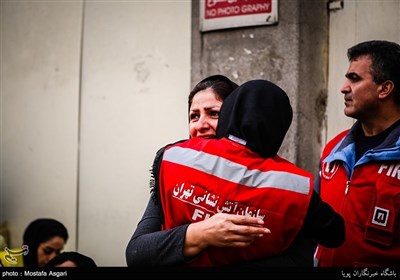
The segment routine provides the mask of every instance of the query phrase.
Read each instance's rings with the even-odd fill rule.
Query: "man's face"
[[[379,85],[374,82],[371,71],[372,61],[369,56],[361,56],[352,61],[351,60],[346,76],[346,80],[340,91],[344,94],[345,106],[344,111],[345,115],[362,121],[366,121],[370,118],[373,118],[379,107],[379,100],[378,95]]]

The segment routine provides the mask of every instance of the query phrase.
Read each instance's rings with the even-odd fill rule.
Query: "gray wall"
[[[19,246],[22,242],[22,232],[30,221],[39,217],[52,217],[63,222],[69,231],[70,236],[66,249],[75,249],[77,228],[76,221],[78,213],[77,202],[78,189],[77,184],[78,143],[80,59],[82,16],[83,7],[80,1],[51,2],[1,1],[0,11],[1,27],[1,91],[1,143],[0,210],[0,222],[8,222],[11,239],[8,246]]]
[[[63,221],[71,234],[65,250],[76,250],[93,257],[100,266],[124,266],[126,245],[143,213],[150,195],[149,182],[151,165],[156,151],[165,144],[188,136],[187,98],[190,88],[190,1],[1,1],[0,11],[1,27],[1,133],[0,222],[7,222],[10,234],[9,247],[22,246],[22,232],[29,222],[39,217],[51,217]]]

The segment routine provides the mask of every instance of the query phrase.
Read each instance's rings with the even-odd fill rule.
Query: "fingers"
[[[238,232],[238,234],[251,235],[257,235],[261,236],[264,234],[272,233],[271,232],[268,228],[262,227],[264,225],[264,221],[261,219],[253,217],[242,216],[238,215],[229,214],[225,214],[225,219],[229,220],[232,223],[238,227],[234,227]]]
[[[253,217],[237,215],[230,214],[226,214],[230,216],[229,218],[232,222],[236,224],[251,225],[264,225],[264,221],[261,219]]]
[[[270,230],[266,228],[261,228],[258,226],[255,227],[251,226],[235,225],[235,229],[227,232],[225,234],[224,242],[223,242],[225,246],[234,247],[245,247],[250,245],[257,239],[262,237],[266,234],[270,233]]]
[[[213,245],[219,247],[243,247],[248,246],[254,242],[257,239],[271,232],[269,229],[264,227],[264,221],[261,219],[253,217],[247,217],[234,214],[218,213],[207,219],[190,226],[194,228],[200,228],[202,233],[202,239],[205,246]]]

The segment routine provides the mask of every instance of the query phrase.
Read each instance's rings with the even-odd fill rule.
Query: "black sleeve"
[[[127,246],[125,254],[126,254],[126,261],[128,266],[150,266],[163,265],[168,266],[179,265],[185,263],[183,252],[183,247],[188,224],[168,230],[161,230],[161,219],[159,206],[155,204],[154,200],[150,198],[145,212]]]
[[[159,196],[158,183],[159,172],[163,154],[166,147],[172,144],[168,144],[157,151],[151,170],[150,186],[151,194],[148,204],[143,216],[139,222],[135,231],[128,244],[125,252],[127,265],[130,266],[154,266],[158,265],[169,266],[179,265],[185,263],[183,252],[183,248],[187,229],[189,224],[182,225],[168,230],[161,230],[163,222],[163,215]],[[186,140],[179,140],[173,144],[180,142]]]
[[[333,208],[328,204],[321,200],[320,196],[314,191],[313,192],[311,200],[307,215],[305,219],[304,225],[304,229],[307,235],[311,236],[317,243],[323,246],[331,248],[337,248],[344,242],[345,238],[345,226],[344,221],[341,215],[333,210]]]
[[[320,176],[316,176],[316,179],[314,181],[314,189],[317,194],[321,193],[320,192]]]

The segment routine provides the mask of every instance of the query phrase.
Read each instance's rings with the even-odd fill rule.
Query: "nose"
[[[56,252],[52,252],[52,253],[48,255],[48,261],[52,259],[59,254]]]
[[[345,94],[351,92],[351,88],[349,83],[347,80],[343,85],[340,90],[341,92],[341,93]]]
[[[204,129],[209,129],[210,127],[210,123],[209,125],[208,119],[207,117],[201,116],[197,122],[196,123],[196,127],[195,125],[196,130],[201,131],[206,130]]]

